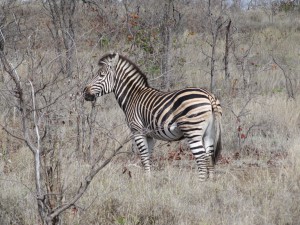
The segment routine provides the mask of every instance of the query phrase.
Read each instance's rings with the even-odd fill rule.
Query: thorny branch
[[[286,82],[285,83],[288,96],[288,98],[290,98],[295,99],[293,90],[292,83],[290,78],[286,73],[286,72],[282,66],[275,60],[274,56],[272,56],[272,59],[274,63],[278,66],[283,73]]]
[[[118,153],[129,140],[125,140],[117,149],[115,149],[112,155],[100,165],[98,165],[98,160],[93,164],[89,173],[84,179],[81,183],[80,186],[77,191],[77,194],[73,197],[66,203],[55,208],[48,216],[47,220],[51,221],[54,218],[67,209],[73,206],[80,198],[85,192],[93,179],[99,171],[103,169],[106,165],[108,165],[111,161]]]

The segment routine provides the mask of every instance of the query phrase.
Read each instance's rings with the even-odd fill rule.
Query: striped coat
[[[222,111],[219,100],[212,94],[205,89],[197,88],[187,88],[175,91],[168,92],[164,92],[151,88],[148,84],[146,77],[135,64],[125,57],[115,53],[103,56],[99,62],[100,68],[97,75],[84,89],[83,94],[86,101],[93,101],[97,97],[112,92],[114,93],[119,105],[125,113],[126,119],[138,148],[141,156],[142,163],[146,171],[150,172],[150,157],[153,146],[153,139],[158,139],[168,141],[174,141],[186,138],[189,144],[190,149],[195,157],[198,168],[200,181],[204,181],[208,177],[213,177],[216,160],[221,150],[221,119]]]

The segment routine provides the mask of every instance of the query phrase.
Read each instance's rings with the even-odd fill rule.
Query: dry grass
[[[297,224],[300,218],[300,206],[299,202],[300,186],[300,144],[299,140],[292,143],[288,151],[288,155],[279,166],[262,167],[245,163],[246,158],[241,158],[233,163],[217,165],[217,180],[201,183],[196,179],[197,173],[191,168],[174,166],[173,162],[165,161],[160,168],[155,167],[150,180],[144,175],[142,169],[119,161],[114,161],[104,170],[95,179],[87,192],[77,205],[77,209],[69,210],[64,214],[64,224],[203,224]],[[10,182],[1,180],[3,190],[1,197],[1,218],[2,224],[10,224],[4,221],[10,221],[14,224],[31,224],[37,220],[33,196],[23,184],[28,183],[28,171],[17,167],[8,175],[3,175],[1,179],[17,180],[21,183]],[[79,177],[85,170],[86,166],[73,163],[64,171],[69,177]],[[71,194],[75,182],[70,183],[65,181],[69,186],[67,193]],[[23,162],[32,163],[32,159],[28,158],[28,154],[24,154]],[[124,173],[123,165],[126,165],[128,170]],[[17,165],[21,162],[17,162],[13,165]],[[193,164],[193,160],[188,163]],[[27,186],[32,187],[32,183]]]

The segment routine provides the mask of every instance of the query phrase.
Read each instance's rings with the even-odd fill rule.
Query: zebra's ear
[[[117,64],[119,60],[119,54],[118,53],[114,53],[111,60],[111,65],[112,67],[116,67]]]

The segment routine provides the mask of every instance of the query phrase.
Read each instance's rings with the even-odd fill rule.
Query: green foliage
[[[151,74],[159,74],[160,70],[160,67],[157,65],[153,65],[148,67],[148,72]]]
[[[110,44],[110,39],[108,37],[104,36],[105,37],[101,37],[100,40],[100,46],[103,48],[108,48]]]
[[[148,30],[143,28],[144,27],[135,27],[136,29],[136,34],[135,36],[136,40],[136,45],[144,51],[149,54],[153,54],[154,52],[154,48],[152,44],[151,38],[151,34]]]
[[[282,87],[277,87],[273,89],[272,92],[274,94],[278,93],[282,93],[284,91]]]
[[[179,57],[178,59],[178,63],[181,67],[182,66],[186,63],[186,59],[183,57]]]
[[[119,217],[116,219],[118,224],[122,225],[126,224],[126,222],[125,217]]]
[[[131,43],[135,45],[148,54],[153,54],[154,52],[154,45],[157,45],[159,40],[158,41],[157,35],[159,32],[159,28],[157,27],[152,27],[150,28],[145,21],[136,14],[132,13],[134,14],[129,15],[130,19],[129,23],[132,29],[132,33],[131,33],[127,36],[127,40]]]
[[[296,2],[297,1],[293,1],[285,0],[280,2],[278,7],[279,11],[282,11],[288,13],[286,12],[291,12],[295,10],[295,9],[300,7],[299,6]]]

